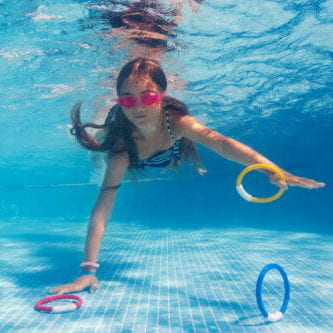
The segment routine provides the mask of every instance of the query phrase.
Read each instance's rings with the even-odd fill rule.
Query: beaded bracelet
[[[100,265],[96,263],[92,262],[91,262],[87,261],[89,262],[84,262],[80,264],[80,267],[85,268],[83,267],[94,268],[98,268]]]

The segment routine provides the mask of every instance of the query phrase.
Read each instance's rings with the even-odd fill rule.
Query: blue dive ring
[[[289,302],[290,296],[290,286],[288,278],[286,273],[282,267],[276,264],[269,264],[263,268],[258,278],[256,285],[256,298],[258,307],[261,313],[264,317],[270,321],[277,321],[281,319],[287,308]],[[269,270],[274,268],[279,271],[283,279],[285,292],[284,295],[283,303],[278,312],[273,314],[269,314],[266,310],[263,304],[262,297],[262,287],[263,281],[265,276]]]

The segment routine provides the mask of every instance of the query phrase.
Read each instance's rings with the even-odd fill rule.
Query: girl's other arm
[[[127,153],[122,154],[117,154],[109,159],[103,183],[97,200],[92,212],[88,229],[85,247],[84,261],[96,263],[102,238],[106,227],[108,218],[112,210],[116,195],[116,191],[128,167],[129,161]],[[60,285],[49,290],[50,293],[56,293],[60,294],[78,291],[88,288],[92,291],[96,291],[98,284],[96,276],[83,273],[74,282]],[[90,268],[85,268],[86,271],[95,272],[96,269],[88,267]]]
[[[97,200],[92,212],[89,225],[85,247],[85,256],[84,261],[95,262],[97,261],[100,244],[106,227],[107,221],[114,204],[117,189],[128,167],[129,161],[127,153],[118,154],[110,158],[107,166],[103,183]]]

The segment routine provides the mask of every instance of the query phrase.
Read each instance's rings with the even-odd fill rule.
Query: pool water
[[[133,53],[133,45],[118,47],[121,39],[107,36],[111,29],[97,18],[108,1],[42,1],[27,2],[1,0],[0,5],[1,42],[0,49],[0,117],[1,122],[0,141],[0,332],[294,332],[331,332],[333,326],[332,277],[333,269],[331,168],[333,157],[331,146],[332,118],[332,17],[333,1],[228,1],[206,0],[194,12],[185,1],[182,17],[176,29],[177,39],[171,41],[176,47],[162,56],[161,62],[169,78],[169,94],[185,102],[195,117],[212,128],[249,145],[291,173],[325,182],[327,187],[317,190],[291,188],[277,201],[265,205],[245,202],[235,191],[235,180],[242,167],[199,147],[208,174],[202,177],[185,165],[180,172],[149,170],[140,175],[138,184],[126,179],[119,191],[116,206],[108,225],[100,253],[99,288],[96,293],[78,292],[85,302],[76,312],[51,315],[33,310],[36,301],[48,295],[47,290],[55,285],[71,281],[78,274],[90,211],[97,195],[102,171],[92,167],[91,155],[79,148],[68,134],[69,110],[77,100],[83,100],[83,121],[103,121],[115,95],[115,81],[118,70]],[[279,264],[287,271],[291,287],[291,298],[284,318],[276,323],[267,323],[260,314],[255,300],[255,284],[261,269],[269,263]],[[278,272],[270,270],[265,279],[262,296],[269,312],[277,311],[283,300],[283,282]],[[246,188],[255,195],[271,194],[276,190],[263,175],[249,174],[244,181]]]

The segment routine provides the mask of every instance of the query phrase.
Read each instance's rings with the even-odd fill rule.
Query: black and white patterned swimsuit
[[[169,113],[167,110],[165,114],[166,118],[166,123],[168,132],[171,139],[174,143],[171,147],[166,150],[161,151],[154,154],[147,159],[137,160],[136,165],[137,168],[154,167],[165,167],[169,165],[174,161],[179,161],[181,158],[181,149],[182,139],[176,139],[173,135],[171,130],[169,117]],[[108,122],[113,118],[114,114],[112,114],[113,109],[111,109],[105,121]]]

